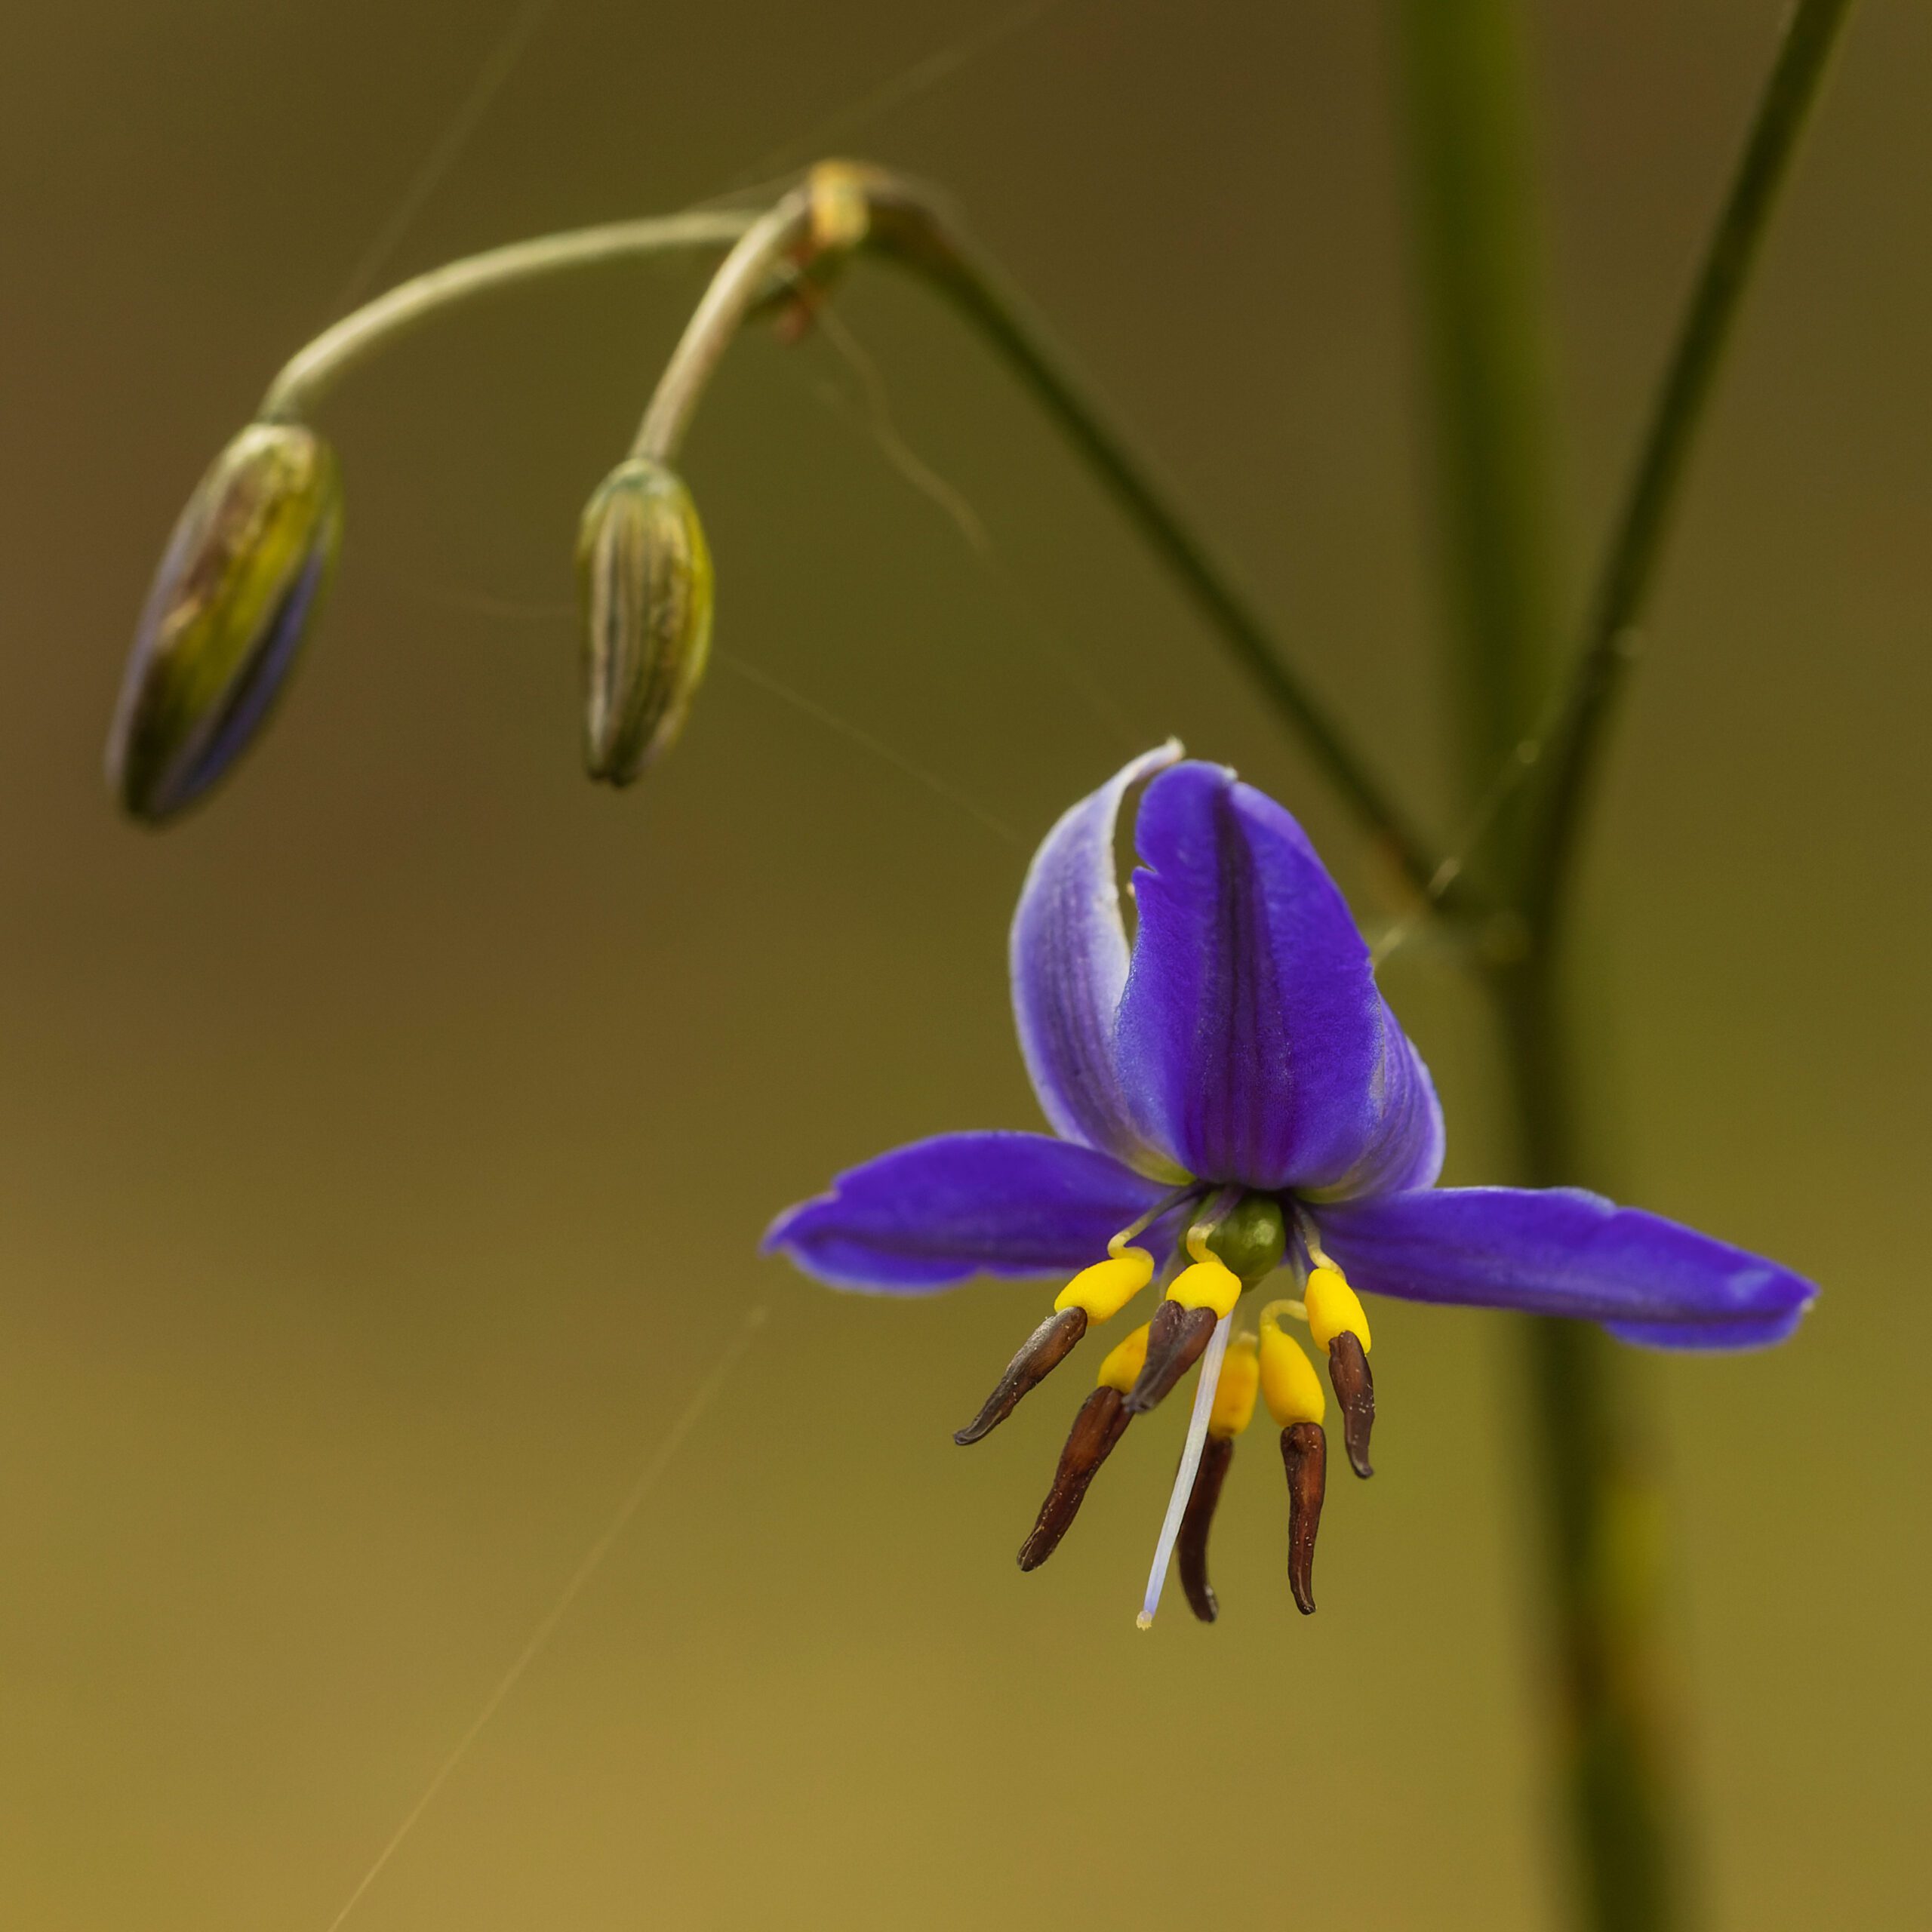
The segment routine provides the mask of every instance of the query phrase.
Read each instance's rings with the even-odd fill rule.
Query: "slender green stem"
[[[1552,632],[1549,476],[1521,24],[1512,0],[1397,0],[1404,51],[1416,211],[1437,391],[1438,439],[1466,781],[1476,798],[1543,708]],[[1611,1351],[1596,1333],[1546,1320],[1524,1324],[1528,1460],[1540,1481],[1548,1635],[1553,1651],[1546,1747],[1571,1844],[1572,1921],[1591,1932],[1675,1932],[1684,1922],[1678,1800],[1656,1735],[1654,1579],[1618,1576],[1604,1559],[1611,1526],[1645,1506],[1620,1448],[1637,1434],[1629,1392],[1611,1373]],[[1517,956],[1488,968],[1524,1183],[1541,1186],[1580,1178],[1567,1039],[1551,956],[1534,928],[1522,930]],[[1484,857],[1488,881],[1506,886],[1521,861],[1527,801]]]
[[[1295,734],[1364,827],[1381,842],[1420,896],[1457,908],[1470,897],[1424,841],[1288,663],[1257,611],[1177,506],[1173,494],[1071,373],[1042,328],[968,247],[937,204],[913,184],[876,169],[828,163],[742,238],[691,321],[649,407],[637,443],[639,453],[667,454],[685,432],[700,394],[740,324],[755,309],[774,269],[789,257],[803,301],[847,254],[862,250],[899,263],[935,286],[986,340],[1060,430],[1221,639],[1230,655]]]
[[[1576,1179],[1580,1169],[1560,970],[1563,925],[1591,795],[1694,444],[1783,182],[1845,20],[1851,0],[1799,0],[1770,72],[1732,184],[1706,252],[1595,590],[1543,787],[1535,797],[1523,847],[1520,898],[1532,946],[1521,967],[1496,979],[1530,1179],[1544,1184]],[[1635,1457],[1624,1363],[1601,1334],[1543,1322],[1527,1337],[1560,1647],[1562,1727],[1573,1805],[1585,1822],[1592,1925],[1646,1932],[1684,1923],[1684,1830],[1669,1790],[1654,1580],[1644,1565],[1648,1539],[1629,1530],[1646,1513],[1648,1482]]]
[[[674,460],[704,389],[741,325],[790,256],[808,244],[813,230],[813,204],[809,191],[800,188],[787,194],[746,229],[716,272],[681,337],[651,398],[633,444],[632,455],[667,463]]]
[[[1521,1324],[1527,1430],[1544,1540],[1550,1678],[1549,1744],[1573,1844],[1574,1923],[1590,1932],[1675,1932],[1695,1920],[1690,1894],[1691,1838],[1672,1753],[1669,1690],[1675,1681],[1659,1623],[1663,1580],[1654,1560],[1663,1500],[1645,1448],[1649,1433],[1635,1364],[1617,1342],[1591,1324],[1543,1318]],[[1488,977],[1501,1026],[1504,1066],[1518,1128],[1521,1179],[1534,1187],[1574,1183],[1586,1168],[1571,1057],[1574,1028],[1550,954],[1536,950]]]
[[[1529,325],[1530,278],[1513,266],[1510,184],[1527,180],[1510,0],[1400,0],[1409,60],[1415,150],[1442,386],[1445,486],[1463,606],[1466,744],[1473,775],[1497,758],[1540,705],[1530,617],[1548,570],[1531,503],[1541,482],[1521,402],[1506,374],[1534,339]],[[1760,103],[1738,171],[1706,257],[1595,590],[1544,782],[1530,794],[1508,844],[1499,884],[1523,920],[1521,953],[1489,969],[1527,1182],[1543,1186],[1577,1180],[1583,1168],[1560,941],[1589,793],[1697,431],[1767,225],[1850,0],[1799,0]],[[1577,1847],[1577,1922],[1595,1932],[1669,1932],[1690,1922],[1684,1872],[1687,1838],[1665,1740],[1657,1578],[1644,1557],[1657,1498],[1641,1462],[1641,1432],[1626,1361],[1597,1331],[1543,1321],[1525,1331],[1530,1427],[1546,1524],[1549,1589],[1558,1669],[1551,1738]]]
[[[520,242],[449,263],[405,281],[337,322],[297,353],[272,383],[260,410],[263,420],[291,420],[307,416],[346,371],[438,313],[484,294],[566,271],[619,260],[678,251],[712,252],[731,248],[758,218],[752,211],[718,210],[619,222]]]
[[[1467,804],[1474,808],[1532,730],[1543,700],[1555,630],[1546,420],[1549,360],[1537,296],[1536,224],[1519,38],[1513,0],[1398,0],[1411,147],[1411,173],[1438,448],[1436,488]],[[1481,864],[1493,872],[1500,839],[1487,841]]]
[[[1798,0],[1764,88],[1724,207],[1709,240],[1593,596],[1525,860],[1524,909],[1534,924],[1552,930],[1557,924],[1616,705],[1635,656],[1635,632],[1644,617],[1681,492],[1688,456],[1701,424],[1778,198],[1853,0]]]

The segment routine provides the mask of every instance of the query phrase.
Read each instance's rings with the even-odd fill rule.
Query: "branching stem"
[[[1798,0],[1764,88],[1724,205],[1706,248],[1592,599],[1524,859],[1521,906],[1534,927],[1553,933],[1574,881],[1574,860],[1617,704],[1635,657],[1637,638],[1681,492],[1688,457],[1706,411],[1770,220],[1854,0]]]
[[[1255,607],[1179,507],[1173,493],[1073,374],[1042,325],[1008,290],[934,198],[914,183],[878,169],[828,162],[762,217],[722,266],[677,348],[639,430],[636,452],[666,457],[676,449],[726,346],[790,257],[804,301],[816,299],[811,278],[830,275],[845,253],[866,252],[897,263],[931,285],[984,339],[1064,436],[1214,630],[1232,658],[1297,737],[1364,827],[1378,840],[1423,901],[1463,910],[1473,897],[1416,829],[1297,673]]]

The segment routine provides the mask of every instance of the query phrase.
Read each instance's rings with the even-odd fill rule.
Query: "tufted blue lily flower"
[[[1149,1321],[1112,1350],[1078,1418],[1020,1564],[1033,1568],[1064,1535],[1095,1472],[1128,1426],[1201,1362],[1187,1442],[1141,1615],[1149,1622],[1176,1547],[1188,1601],[1204,1621],[1217,1614],[1206,1569],[1207,1534],[1235,1441],[1260,1398],[1278,1423],[1290,1492],[1289,1577],[1298,1606],[1312,1610],[1312,1559],[1326,1479],[1325,1395],[1298,1329],[1325,1355],[1352,1466],[1366,1476],[1374,1402],[1369,1321],[1357,1292],[1593,1320],[1625,1340],[1665,1348],[1730,1349],[1776,1342],[1791,1334],[1815,1291],[1789,1270],[1686,1227],[1578,1189],[1438,1189],[1444,1131],[1430,1075],[1376,986],[1370,953],[1337,888],[1292,816],[1224,768],[1187,760],[1173,743],[1134,761],[1060,818],[1032,860],[1011,931],[1011,988],[1022,1054],[1053,1134],[952,1133],[897,1149],[838,1177],[832,1192],[780,1216],[766,1243],[832,1286],[876,1292],[925,1294],[975,1276],[1075,1273],[959,1441],[981,1440],[1082,1338],[1160,1276],[1166,1289]],[[1130,947],[1115,883],[1115,825],[1130,790],[1144,784],[1134,826],[1136,934]],[[1293,1291],[1262,1306],[1251,1334],[1234,1333],[1238,1305],[1278,1265]]]

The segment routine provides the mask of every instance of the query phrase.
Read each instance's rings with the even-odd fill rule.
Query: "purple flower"
[[[1168,1285],[1151,1321],[1112,1351],[1078,1420],[1021,1564],[1042,1561],[1071,1522],[1089,1480],[1128,1426],[1202,1359],[1192,1426],[1143,1615],[1149,1617],[1174,1546],[1196,1614],[1215,1614],[1205,1570],[1206,1532],[1234,1441],[1260,1396],[1279,1423],[1291,1493],[1291,1583],[1303,1610],[1312,1608],[1311,1563],[1326,1470],[1322,1389],[1291,1328],[1303,1322],[1327,1362],[1352,1466],[1365,1475],[1374,1402],[1367,1319],[1355,1291],[1591,1319],[1623,1340],[1663,1347],[1723,1349],[1775,1342],[1790,1334],[1815,1291],[1789,1269],[1679,1225],[1577,1189],[1438,1189],[1444,1128],[1429,1074],[1376,986],[1370,954],[1340,892],[1292,816],[1225,768],[1188,760],[1173,743],[1136,760],[1061,817],[1034,857],[1012,925],[1010,962],[1020,1046],[1054,1136],[1016,1132],[951,1134],[900,1148],[838,1177],[832,1192],[780,1216],[767,1243],[835,1287],[922,1294],[982,1274],[1021,1277],[1078,1270],[960,1440],[979,1441],[1098,1321],[1162,1272]],[[1146,784],[1134,826],[1136,934],[1130,946],[1115,884],[1115,823],[1131,788]],[[1293,1291],[1263,1308],[1253,1335],[1233,1334],[1236,1303],[1278,1263]]]

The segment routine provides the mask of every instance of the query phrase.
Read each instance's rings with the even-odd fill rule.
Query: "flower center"
[[[1046,1499],[1019,1555],[1024,1571],[1043,1564],[1069,1530],[1092,1481],[1135,1417],[1155,1408],[1198,1363],[1201,1369],[1179,1468],[1163,1518],[1137,1623],[1149,1628],[1176,1556],[1189,1606],[1202,1622],[1216,1621],[1219,1604],[1208,1577],[1207,1546],[1214,1512],[1240,1436],[1261,1400],[1278,1426],[1290,1502],[1288,1568],[1291,1595],[1304,1614],[1313,1611],[1312,1559],[1326,1484],[1325,1396],[1313,1361],[1284,1324],[1303,1322],[1327,1359],[1352,1467],[1366,1477],[1375,1395],[1367,1361],[1371,1330],[1360,1300],[1322,1246],[1313,1217],[1300,1205],[1229,1186],[1210,1196],[1199,1183],[1188,1183],[1109,1239],[1106,1254],[1075,1273],[1010,1363],[975,1420],[955,1435],[962,1444],[983,1440],[1070,1352],[1093,1324],[1111,1319],[1155,1278],[1155,1248],[1135,1244],[1151,1228],[1184,1207],[1189,1215],[1154,1314],[1106,1355],[1064,1445]],[[1290,1215],[1296,1235],[1291,1263],[1302,1292],[1268,1303],[1253,1331],[1235,1334],[1240,1299],[1284,1261]]]

